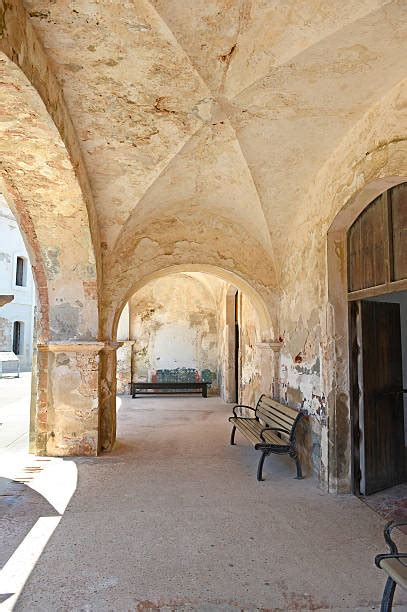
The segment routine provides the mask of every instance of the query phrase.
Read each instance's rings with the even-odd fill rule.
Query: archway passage
[[[17,253],[14,276],[16,291],[20,291],[26,281],[28,259],[31,264],[36,290],[37,309],[33,369],[30,451],[40,455],[96,454],[98,449],[98,355],[104,344],[98,341],[98,244],[93,242],[92,221],[78,176],[81,172],[70,155],[38,92],[18,65],[18,59],[27,58],[28,52],[19,54],[7,48],[7,37],[2,30],[0,61],[0,104],[3,120],[0,127],[0,191],[13,215],[24,240],[26,253]],[[21,316],[14,327],[14,349],[21,352],[23,340],[32,334]],[[11,14],[16,6],[7,5],[10,27],[17,25]],[[50,74],[44,62],[42,72],[44,77]],[[35,33],[30,42],[35,45]],[[37,56],[33,52],[31,62]],[[0,12],[4,16],[4,6]]]
[[[367,495],[405,482],[407,478],[405,413],[407,408],[407,192],[407,183],[403,183],[383,193],[367,206],[348,230],[348,293],[350,328],[350,364],[353,434],[353,484],[355,492]]]
[[[123,344],[117,351],[117,371],[118,393],[128,394],[131,383],[169,384],[167,391],[172,392],[171,383],[189,383],[203,381],[209,383],[209,396],[219,396],[225,401],[253,404],[261,392],[271,393],[273,364],[270,352],[263,349],[261,317],[247,292],[226,281],[221,272],[217,275],[191,270],[182,272],[172,272],[147,280],[132,296],[122,312],[118,325],[118,343]],[[140,405],[140,400],[134,399],[134,406]],[[151,395],[151,389],[144,393]]]

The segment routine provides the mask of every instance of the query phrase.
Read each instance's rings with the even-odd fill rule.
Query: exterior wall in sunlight
[[[32,363],[35,290],[31,268],[27,252],[17,223],[9,208],[2,205],[0,199],[0,294],[14,296],[13,300],[1,308],[0,319],[0,351],[13,351],[13,326],[15,321],[20,322],[20,350],[18,354],[22,370],[30,370]],[[23,273],[20,285],[16,283],[16,277],[17,257],[20,257],[23,263]]]

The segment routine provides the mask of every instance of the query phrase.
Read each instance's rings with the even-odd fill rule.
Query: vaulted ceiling
[[[289,239],[300,228],[316,175],[350,131],[380,99],[406,77],[407,37],[407,3],[403,0],[343,0],[334,3],[323,0],[123,0],[114,3],[109,0],[23,0],[23,5],[41,42],[60,87],[80,145],[98,219],[106,278],[113,280],[114,272],[123,278],[136,263],[134,252],[151,251],[162,260],[183,251],[216,250],[222,260],[239,269],[240,254],[245,274],[258,270],[258,280],[264,284],[276,284]],[[151,242],[140,249],[143,239]]]

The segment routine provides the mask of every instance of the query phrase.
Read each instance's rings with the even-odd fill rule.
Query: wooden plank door
[[[367,495],[401,483],[405,480],[405,461],[404,416],[402,388],[402,363],[400,317],[400,304],[369,301],[361,301],[361,308],[362,391],[359,414],[360,440],[360,465],[361,469],[360,490],[361,494]]]

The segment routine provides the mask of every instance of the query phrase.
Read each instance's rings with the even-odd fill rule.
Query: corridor
[[[14,610],[32,612],[64,611],[191,610],[366,610],[379,607],[384,577],[373,565],[374,555],[384,550],[382,531],[384,520],[355,497],[325,495],[310,477],[302,481],[294,480],[294,466],[288,457],[270,457],[265,466],[265,483],[258,483],[254,477],[258,454],[239,436],[235,448],[228,445],[230,428],[226,420],[232,408],[215,397],[209,399],[182,397],[132,399],[123,396],[119,401],[118,441],[113,453],[97,458],[75,458],[79,474],[77,490],[26,583]],[[399,591],[395,609],[406,609],[407,596]],[[36,502],[26,498],[26,513],[35,512]]]

